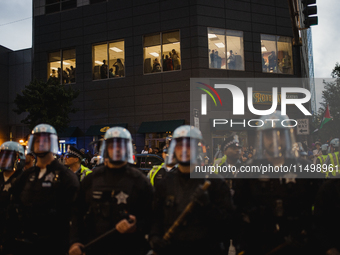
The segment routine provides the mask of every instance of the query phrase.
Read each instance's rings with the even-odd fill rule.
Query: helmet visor
[[[182,138],[178,138],[173,140],[170,145],[169,152],[167,160],[166,160],[169,165],[177,163],[184,164],[196,164],[197,162],[198,150],[198,141],[197,139],[193,139],[186,137]]]
[[[46,133],[37,133],[32,135],[31,134],[29,141],[27,153],[33,153],[37,155],[49,152],[51,152],[55,154],[58,152],[58,139],[56,134]]]
[[[14,151],[2,150],[4,151],[0,151],[0,169],[6,171],[12,171],[14,166],[14,163],[16,159],[17,155],[18,154]]]
[[[107,158],[112,162],[127,162],[131,163],[131,159],[133,162],[132,155],[132,148],[131,143],[128,139],[120,138],[110,138],[112,139],[108,139],[104,142],[105,144],[105,158]]]
[[[285,129],[274,129],[272,130],[267,130],[262,132],[262,146],[264,157],[280,158],[281,157],[282,157],[290,158],[298,156],[293,152],[296,151],[296,150],[293,145],[296,145],[295,140],[293,134],[293,130]]]

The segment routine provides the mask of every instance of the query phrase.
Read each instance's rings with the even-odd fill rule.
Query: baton
[[[189,214],[192,210],[195,204],[194,200],[193,202],[192,200],[186,207],[173,224],[164,235],[163,238],[165,240],[170,240],[171,237],[175,231],[183,222],[187,214]],[[210,181],[206,180],[203,185],[201,189],[204,191],[206,191],[210,185],[211,183]]]
[[[84,247],[81,247],[82,252],[84,252],[89,249],[93,246],[97,244],[98,242],[114,233],[118,231],[117,230],[116,228],[112,228],[112,229],[106,232],[84,245]],[[131,224],[133,221],[134,220],[128,219],[128,222]]]

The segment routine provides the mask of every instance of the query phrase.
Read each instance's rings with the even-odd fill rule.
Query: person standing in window
[[[272,51],[270,55],[268,57],[269,67],[268,65],[269,69],[269,72],[273,72],[276,71],[276,66],[277,60],[276,55],[274,51]]]
[[[178,53],[177,53],[175,49],[172,50],[172,54],[173,64],[174,70],[180,70],[180,57]]]
[[[108,78],[107,74],[107,70],[108,66],[106,64],[106,60],[103,60],[103,64],[100,69],[101,79],[105,79]]]
[[[210,67],[215,68],[216,67],[215,64],[215,54],[213,49],[210,55],[211,64]]]
[[[169,52],[169,57],[168,59],[166,55],[166,63],[167,69],[168,71],[173,70],[173,63],[171,55],[171,52]]]
[[[218,51],[215,51],[215,64],[216,62],[215,66],[216,68],[221,69],[221,65],[222,59],[218,54]]]
[[[113,66],[117,66],[116,71],[116,73],[119,75],[117,76],[123,77],[124,75],[124,66],[121,60],[121,59],[118,58],[116,63],[113,64]]]
[[[230,50],[230,54],[228,58],[228,69],[232,69],[232,70],[236,68],[236,58],[232,50]]]
[[[159,62],[158,58],[156,58],[154,59],[153,68],[152,72],[160,72],[161,70],[160,62]]]

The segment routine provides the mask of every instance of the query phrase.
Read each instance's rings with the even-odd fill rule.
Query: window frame
[[[46,4],[46,1],[45,3],[45,13],[46,15],[53,14],[60,12],[69,10],[76,9],[78,6],[77,0],[72,0],[75,1],[75,7],[66,9],[64,10],[62,9],[63,5],[62,5],[63,3],[69,1],[67,0],[58,0],[58,2],[50,4]],[[59,10],[54,12],[48,12],[46,11],[47,9],[46,7],[54,6],[55,4],[55,6],[59,5]]]
[[[262,68],[262,73],[272,74],[287,75],[295,75],[294,65],[293,50],[293,38],[289,36],[278,35],[270,34],[264,34],[260,33],[260,45],[261,59],[263,58],[262,45],[262,36],[274,36],[275,38],[275,50],[276,58],[278,58],[279,48],[278,49],[279,39],[280,37],[289,38],[290,38],[291,50],[291,55],[292,53],[291,60],[291,72],[293,73],[287,73],[279,72],[279,68],[278,61],[276,61],[276,72],[272,72],[266,71],[266,73],[263,69],[263,67],[261,64]],[[261,62],[262,64],[262,61]]]
[[[92,76],[92,81],[110,80],[111,79],[125,78],[126,76],[126,64],[125,62],[126,58],[125,43],[125,39],[114,39],[116,40],[112,40],[104,42],[92,44],[92,72],[91,70]],[[109,51],[110,49],[110,44],[113,43],[117,42],[121,42],[122,40],[124,43],[124,76],[121,76],[109,77],[109,72],[110,68],[109,67],[110,61],[109,57],[110,57]],[[93,76],[94,71],[94,67],[93,63],[95,63],[94,57],[95,58],[94,53],[95,55],[94,47],[97,46],[101,45],[105,45],[106,43],[106,55],[108,64],[107,73],[107,77],[109,78],[101,79],[94,79]]]
[[[176,71],[182,71],[182,57],[181,38],[181,32],[180,28],[175,30],[162,31],[158,33],[153,33],[146,35],[143,35],[142,38],[143,56],[143,75],[151,75],[155,74],[168,73]],[[161,52],[160,57],[163,62],[162,56],[163,56],[163,35],[164,33],[177,32],[177,30],[179,34],[180,52],[180,61],[181,59],[180,69],[176,70],[172,70],[166,71],[163,70],[163,63],[162,61],[161,64],[161,71],[159,72],[154,72],[146,73],[144,72],[145,68],[145,63],[144,48],[145,50],[144,42],[144,38],[147,36],[149,36],[159,34],[160,38],[160,44]]]
[[[49,66],[51,62],[49,61],[49,57],[51,53],[54,53],[59,52],[60,60],[60,64],[61,72],[63,72],[63,52],[69,50],[74,50],[75,52],[75,63],[77,63],[77,54],[76,47],[72,48],[67,48],[54,51],[51,51],[47,52],[47,57],[48,61],[47,62],[48,66]],[[60,77],[59,84],[67,85],[72,84],[76,84],[76,79],[75,77],[75,82],[67,83],[63,83],[63,77],[61,73]],[[50,69],[48,67],[47,74],[47,80],[51,78],[50,74],[49,76],[49,71]],[[75,65],[75,76],[76,78],[77,66],[77,65]]]
[[[207,27],[207,31],[208,47],[208,69],[217,70],[237,71],[245,72],[245,59],[244,54],[245,56],[244,45],[244,31],[240,30],[229,29],[213,27]],[[225,47],[224,45],[225,53],[224,55],[226,63],[226,67],[225,69],[223,68],[210,67],[209,61],[210,61],[209,41],[209,40],[209,29],[219,29],[224,31],[224,39]],[[243,51],[242,54],[242,69],[230,69],[229,70],[227,61],[228,59],[227,55],[228,53],[228,46],[227,42],[228,32],[229,31],[241,32],[242,34],[242,47],[241,47]]]

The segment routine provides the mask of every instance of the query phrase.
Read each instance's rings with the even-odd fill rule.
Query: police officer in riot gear
[[[221,251],[220,243],[228,238],[226,232],[230,231],[230,227],[226,224],[231,212],[231,205],[229,187],[220,176],[214,175],[215,179],[210,179],[211,183],[206,193],[201,191],[200,186],[205,182],[205,178],[190,178],[190,175],[198,164],[199,143],[202,139],[201,131],[194,127],[185,125],[177,128],[173,134],[173,139],[170,145],[168,158],[166,164],[172,163],[178,163],[178,165],[173,171],[166,174],[165,178],[160,181],[155,187],[154,214],[152,228],[150,235],[150,242],[154,252],[159,255],[166,254],[219,254]],[[169,241],[165,241],[162,237],[171,226],[186,207],[192,201],[196,201],[197,205],[194,212],[187,217],[184,224],[180,226],[173,234],[173,238]]]
[[[106,131],[101,148],[101,161],[105,164],[98,167],[82,181],[80,191],[75,206],[74,214],[72,218],[70,255],[82,254],[82,247],[87,243],[115,227],[116,231],[103,241],[91,251],[86,251],[86,254],[129,254],[133,255],[144,254],[148,251],[149,246],[144,236],[148,231],[152,209],[152,202],[153,190],[151,185],[143,174],[137,169],[130,165],[133,163],[133,151],[130,132],[127,129],[119,127],[113,127]]]
[[[33,129],[29,141],[27,153],[33,153],[37,158],[36,165],[27,170],[25,170],[17,180],[13,188],[13,203],[17,206],[18,218],[21,224],[20,235],[16,238],[17,242],[16,247],[19,249],[16,254],[28,253],[41,254],[62,254],[67,251],[68,245],[69,224],[71,213],[71,206],[73,203],[79,187],[79,182],[74,174],[64,166],[59,163],[54,157],[58,150],[58,139],[56,131],[51,125],[45,124],[40,124]]]
[[[277,252],[277,254],[299,254],[306,253],[305,247],[306,245],[305,241],[310,228],[309,221],[310,223],[312,212],[312,207],[319,184],[318,180],[299,179],[296,177],[303,177],[308,178],[308,175],[301,176],[293,171],[289,172],[277,171],[278,172],[254,173],[240,173],[238,177],[237,182],[234,199],[238,212],[243,215],[242,235],[240,242],[243,250],[248,254],[264,254]],[[282,121],[289,118],[286,116],[282,116],[281,112],[277,111],[270,115],[261,117],[264,124],[259,130],[257,136],[257,152],[254,159],[247,164],[248,168],[256,166],[260,169],[264,166],[280,169],[279,167],[283,166],[292,169],[301,167],[310,166],[311,162],[303,159],[299,158],[299,149],[295,140],[293,128],[283,126]]]
[[[0,254],[6,254],[10,252],[11,246],[13,244],[11,238],[13,233],[12,233],[11,229],[13,226],[8,225],[8,208],[10,201],[11,189],[14,183],[18,176],[22,173],[22,169],[25,161],[24,149],[23,146],[16,142],[9,141],[4,143],[0,147],[0,171],[1,169],[0,178]]]

